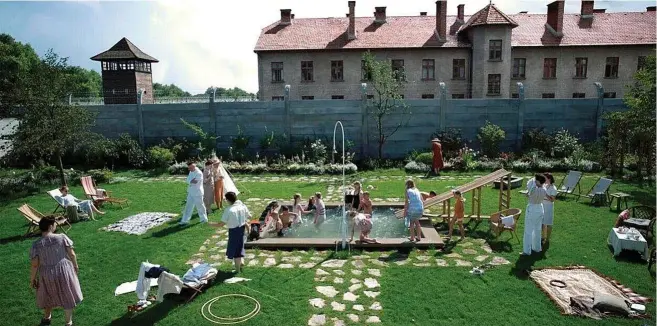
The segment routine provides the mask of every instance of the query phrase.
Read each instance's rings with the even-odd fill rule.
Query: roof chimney
[[[563,24],[564,6],[565,0],[558,0],[548,4],[547,22],[545,25],[548,30],[556,37],[563,37]]]
[[[347,18],[351,16],[350,15],[349,13],[346,13],[346,16]]]
[[[461,21],[462,22],[464,22],[464,4],[459,4],[457,7],[457,19]]]
[[[295,18],[295,14],[291,14],[291,19],[294,19]]]
[[[355,17],[355,9],[356,1],[348,1],[349,11],[349,23],[347,33],[347,38],[348,40],[352,40],[356,39]]]
[[[594,11],[594,1],[583,0],[581,4],[581,14],[582,18],[593,18],[591,17],[584,17],[587,16],[592,16]]]
[[[657,6],[648,6],[650,7],[646,7],[646,11],[648,12],[652,12],[656,11],[657,7]]]
[[[529,12],[527,11],[520,11],[519,14],[526,14]]]
[[[290,25],[291,23],[292,16],[291,11],[293,10],[289,9],[281,9],[280,12],[281,12],[281,16],[279,25]]]
[[[447,0],[437,0],[436,3],[436,28],[435,33],[439,41],[446,41],[446,26]]]
[[[386,23],[386,7],[375,7],[375,11],[374,13],[375,19],[375,23],[377,23],[381,24]]]
[[[420,16],[427,16],[427,12],[420,12]]]

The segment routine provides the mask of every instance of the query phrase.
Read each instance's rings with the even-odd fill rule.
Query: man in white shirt
[[[247,225],[247,221],[251,218],[251,214],[246,206],[243,202],[237,199],[237,195],[233,192],[227,192],[224,197],[230,206],[225,209],[222,216],[222,221],[217,223],[211,223],[212,226],[221,227],[225,225],[228,229],[228,241],[226,253],[228,259],[233,259],[234,261],[236,273],[239,273],[242,265],[242,259],[245,255],[244,244]]]
[[[188,165],[189,173],[186,181],[188,185],[188,192],[185,209],[184,208],[182,219],[179,223],[181,225],[186,225],[188,224],[195,206],[202,223],[208,222],[207,214],[203,199],[204,192],[203,187],[203,173],[197,168],[196,164],[190,162]]]

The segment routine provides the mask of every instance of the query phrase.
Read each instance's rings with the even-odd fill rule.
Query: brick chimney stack
[[[440,0],[436,2],[436,28],[435,33],[437,37],[440,41],[446,41],[446,29],[447,21],[446,23],[447,5],[447,0]]]
[[[356,39],[355,17],[355,9],[356,1],[348,1],[349,13],[349,23],[347,32],[347,36],[348,40],[352,40]]]
[[[281,16],[279,25],[290,25],[291,23],[292,18],[291,9],[281,9],[280,12],[281,12]]]
[[[377,23],[381,24],[386,23],[386,18],[387,20],[386,13],[386,7],[375,7],[375,11],[374,13],[375,19],[375,23]]]
[[[420,16],[427,16],[427,12],[420,12]]]
[[[457,7],[457,19],[461,21],[462,22],[464,22],[464,4],[459,4]]]
[[[646,7],[646,11],[649,12],[653,12],[657,10],[657,6],[648,6],[650,7]]]
[[[584,17],[587,16],[592,16],[594,11],[594,1],[591,1],[583,0],[581,4],[581,14],[582,18],[591,18],[589,17]]]
[[[563,37],[563,22],[564,8],[565,0],[558,0],[548,4],[548,10],[546,27],[554,36],[559,37]]]

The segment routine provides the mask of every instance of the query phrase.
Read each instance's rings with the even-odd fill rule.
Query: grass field
[[[655,282],[638,256],[628,252],[614,259],[605,242],[617,215],[606,207],[594,207],[585,202],[568,199],[556,202],[555,228],[551,245],[545,255],[519,260],[521,244],[504,234],[499,241],[490,243],[495,255],[507,259],[511,264],[497,266],[479,278],[469,274],[470,267],[417,267],[413,264],[378,266],[371,263],[378,257],[406,257],[406,253],[387,252],[351,253],[363,257],[355,258],[344,252],[298,253],[250,251],[258,260],[270,255],[280,264],[289,256],[318,263],[331,258],[345,258],[352,262],[368,256],[361,267],[348,263],[341,268],[348,276],[355,269],[380,268],[380,295],[376,299],[384,310],[359,314],[379,316],[382,325],[535,325],[631,325],[654,324],[656,319],[642,321],[613,318],[600,321],[562,316],[556,307],[522,271],[532,267],[585,265],[617,280],[641,294],[651,296],[655,294]],[[185,195],[185,184],[177,180],[158,181],[134,180],[102,186],[118,196],[131,199],[131,205],[124,209],[108,206],[106,215],[93,222],[76,223],[68,234],[74,242],[78,256],[84,301],[75,311],[75,325],[180,325],[185,324],[210,325],[200,314],[201,306],[210,299],[222,294],[241,293],[255,297],[262,305],[261,313],[243,325],[306,325],[313,314],[321,314],[348,322],[347,314],[355,312],[348,303],[344,311],[334,311],[329,307],[320,309],[309,306],[308,299],[322,297],[316,290],[316,269],[263,267],[261,263],[247,267],[242,276],[252,280],[241,284],[217,284],[185,306],[175,298],[156,305],[135,316],[127,314],[126,306],[137,301],[134,293],[115,297],[112,292],[119,284],[136,279],[140,262],[147,260],[167,267],[180,276],[188,269],[186,262],[194,256],[208,259],[209,254],[199,254],[200,248],[216,235],[215,230],[193,219],[190,227],[180,228],[173,221],[141,236],[101,231],[100,228],[134,214],[146,211],[180,213]],[[3,258],[0,303],[4,312],[0,325],[37,325],[40,317],[29,282],[29,249],[35,238],[23,239],[27,224],[15,209],[22,203],[28,203],[43,213],[51,212],[56,204],[43,190],[43,194],[1,203],[0,254]],[[259,215],[267,199],[287,199],[299,191],[306,197],[317,191],[328,192],[329,186],[339,184],[330,177],[282,177],[278,179],[259,179],[237,176],[237,184],[242,192],[241,197],[251,209],[254,216]],[[398,198],[403,196],[403,173],[366,173],[348,179],[364,178],[364,186],[373,185],[373,198]],[[655,205],[655,188],[615,182],[611,191],[621,191],[633,195],[633,204]],[[474,179],[474,175],[446,174],[458,178],[419,180],[419,189],[443,192]],[[248,313],[253,305],[244,299],[218,301],[213,307],[213,313],[225,316],[231,311],[234,316]],[[425,257],[448,259],[450,252],[466,256],[464,246],[458,244],[445,250],[411,251],[407,258],[410,262]],[[485,188],[481,212],[488,214],[497,210],[497,191]],[[488,229],[487,223],[471,223],[467,241],[482,241]],[[512,206],[524,209],[527,200],[514,189]],[[589,190],[597,178],[588,175],[582,182],[583,191]],[[63,324],[62,310],[53,314],[54,325]],[[218,258],[219,269],[227,273],[231,269],[228,263]],[[373,301],[361,294],[356,302],[368,306]],[[339,291],[345,291],[351,284],[333,283]],[[648,304],[648,313],[655,315],[655,304]],[[72,188],[72,194],[81,196],[81,188]],[[218,221],[220,212],[215,212],[209,219]],[[522,239],[523,218],[518,232]],[[308,260],[314,255],[322,260]],[[466,201],[466,214],[471,206]]]

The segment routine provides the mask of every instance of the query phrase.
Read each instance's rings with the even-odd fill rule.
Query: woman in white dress
[[[544,214],[543,221],[543,241],[547,244],[550,240],[554,216],[554,202],[556,199],[557,194],[557,190],[554,184],[554,177],[549,173],[544,173],[546,180],[544,187],[546,191],[546,197],[543,201]]]
[[[212,205],[215,201],[215,179],[213,165],[214,161],[208,160],[205,164],[203,172],[203,180],[204,196],[203,200],[207,213],[208,214],[212,213]],[[217,208],[220,208],[218,204]]]
[[[537,174],[533,183],[528,183],[528,204],[525,213],[525,221],[523,241],[523,250],[522,255],[530,255],[534,252],[541,252],[541,230],[544,212],[543,201],[546,197],[546,191],[543,185],[545,182],[545,175]]]
[[[69,193],[69,188],[66,186],[62,186],[60,189],[62,196],[58,201],[65,208],[70,206],[74,206],[78,208],[78,210],[88,215],[91,220],[95,220],[94,213],[97,213],[103,216],[105,213],[98,210],[93,204],[92,200],[80,200],[75,197]]]

